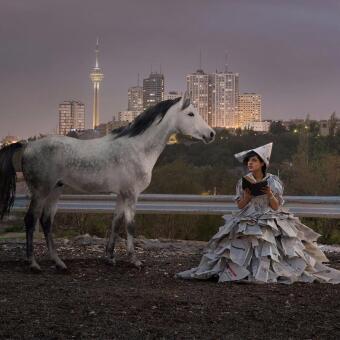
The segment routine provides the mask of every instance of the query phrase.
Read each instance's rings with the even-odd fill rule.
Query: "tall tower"
[[[95,66],[90,74],[91,82],[92,80],[94,90],[93,107],[93,122],[92,127],[93,129],[99,125],[99,92],[100,84],[104,77],[104,73],[103,75],[101,68],[100,69],[98,59],[99,51],[99,41],[97,38],[95,53],[96,58],[95,62]]]

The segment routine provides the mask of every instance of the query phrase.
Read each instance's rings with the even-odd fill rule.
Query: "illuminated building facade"
[[[71,100],[69,101],[65,101],[59,105],[59,135],[66,135],[72,130],[85,130],[85,105],[79,101]]]

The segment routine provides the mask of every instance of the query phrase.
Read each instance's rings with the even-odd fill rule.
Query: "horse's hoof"
[[[56,270],[59,272],[63,273],[67,273],[68,271],[68,269],[66,265],[64,264],[56,264]]]
[[[42,273],[42,271],[41,267],[37,264],[31,264],[29,267],[30,271],[33,273],[37,274]]]
[[[116,265],[116,261],[115,258],[104,257],[103,259],[105,263],[106,264],[111,266],[115,266]]]
[[[136,260],[132,261],[132,264],[139,270],[141,270],[143,266],[142,262],[139,260]]]

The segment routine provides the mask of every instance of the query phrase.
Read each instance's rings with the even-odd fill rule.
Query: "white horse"
[[[31,269],[41,271],[40,267],[35,259],[33,251],[33,236],[36,223],[40,220],[51,258],[59,269],[66,269],[66,265],[57,255],[51,231],[54,217],[57,210],[56,206],[64,185],[86,192],[117,193],[116,208],[104,255],[110,263],[115,264],[115,256],[114,251],[117,227],[121,224],[125,225],[127,232],[127,248],[131,261],[135,266],[140,267],[141,263],[135,255],[133,237],[135,229],[134,219],[137,199],[140,193],[147,188],[151,180],[152,169],[166,145],[171,134],[180,133],[202,140],[206,143],[210,142],[214,139],[215,133],[202,118],[190,102],[186,93],[183,98],[164,101],[143,112],[127,127],[114,130],[108,135],[101,138],[89,140],[80,140],[63,136],[49,136],[27,144],[17,143],[4,148],[0,152],[0,218],[9,211],[14,200],[15,190],[15,170],[13,164],[13,155],[21,149],[22,171],[31,193],[30,205],[25,217],[27,256]]]

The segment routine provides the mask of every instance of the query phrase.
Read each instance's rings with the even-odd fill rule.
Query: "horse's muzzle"
[[[202,138],[205,143],[207,143],[207,144],[212,142],[215,138],[216,133],[213,131],[212,131],[207,135],[203,135]]]

